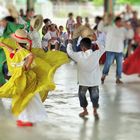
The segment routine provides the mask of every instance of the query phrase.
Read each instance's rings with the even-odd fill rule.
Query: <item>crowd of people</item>
[[[108,75],[111,65],[116,61],[116,84],[122,84],[121,78],[123,72],[128,75],[133,74],[140,74],[140,59],[139,55],[140,51],[140,22],[137,11],[133,10],[128,4],[126,7],[126,11],[118,15],[112,15],[106,14],[102,17],[98,16],[95,19],[95,26],[92,27],[87,16],[84,23],[82,21],[82,17],[80,16],[75,17],[73,13],[69,13],[66,25],[58,25],[48,18],[44,19],[41,15],[35,15],[33,9],[26,10],[26,15],[24,15],[23,10],[20,10],[20,14],[10,9],[10,15],[4,17],[0,19],[0,87],[0,98],[12,98],[12,113],[18,117],[17,122],[17,126],[32,126],[34,122],[46,119],[46,113],[41,101],[45,100],[49,91],[54,89],[55,85],[53,81],[53,75],[58,67],[67,62],[69,62],[69,57],[78,64],[78,76],[79,90],[78,92],[80,104],[84,111],[79,114],[80,118],[88,115],[86,93],[88,89],[93,106],[93,113],[96,119],[99,117],[97,112],[99,96],[99,87],[100,83],[104,84],[107,75]],[[100,74],[100,68],[99,64],[104,64],[102,76]]]
[[[115,59],[116,61],[116,66],[117,64],[116,73],[116,83],[121,84],[119,83],[124,83],[120,80],[122,76],[122,71],[126,74],[130,74],[137,73],[139,74],[139,68],[137,68],[137,64],[138,66],[139,64],[138,60],[135,65],[134,65],[132,61],[139,56],[136,53],[133,55],[137,56],[130,59],[130,57],[134,51],[138,52],[134,50],[138,48],[140,41],[140,20],[138,17],[138,13],[135,9],[134,11],[131,6],[127,4],[125,10],[121,13],[116,15],[110,14],[106,14],[102,17],[98,16],[95,17],[95,25],[91,27],[88,17],[85,17],[85,22],[82,21],[82,17],[78,16],[74,18],[74,14],[69,12],[68,17],[68,18],[66,22],[66,26],[64,27],[62,25],[58,28],[57,25],[52,24],[51,20],[49,19],[45,19],[44,22],[45,24],[43,28],[42,32],[44,35],[42,39],[43,45],[42,45],[45,50],[49,50],[55,48],[55,49],[59,49],[65,52],[66,52],[67,44],[69,39],[72,39],[73,49],[76,52],[81,51],[80,45],[80,40],[85,37],[89,37],[92,41],[92,44],[93,50],[99,49],[98,48],[94,43],[95,40],[98,40],[101,44],[105,46],[106,51],[103,55],[100,60],[100,64],[104,64],[101,81],[104,83],[105,79],[109,72],[110,67],[114,62]],[[65,28],[66,33],[65,31],[64,33],[64,29]],[[129,66],[131,65],[132,67]]]

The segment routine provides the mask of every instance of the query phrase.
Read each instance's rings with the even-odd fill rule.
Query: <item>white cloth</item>
[[[77,45],[78,46],[79,46],[82,39],[81,35],[79,38],[78,36]]]
[[[6,17],[6,16],[10,16],[10,14],[7,8],[5,8],[0,2],[0,20]],[[2,2],[2,1],[1,0],[1,2]]]
[[[38,94],[36,94],[31,100],[25,109],[21,113],[18,117],[18,120],[27,121],[34,123],[37,122],[46,121],[47,115],[46,110],[45,112],[45,107],[44,107],[40,98],[40,95]]]
[[[65,41],[68,40],[68,34],[66,32],[62,32],[59,36],[60,39]]]
[[[49,31],[49,34],[50,32],[51,37],[58,38],[57,31]]]
[[[91,87],[92,86],[98,86],[100,83],[101,74],[100,70],[99,61],[100,58],[104,52],[104,47],[97,42],[96,42],[99,47],[99,50],[93,51],[90,49],[84,52],[82,51],[78,52],[74,52],[72,49],[72,45],[70,44],[68,44],[67,48],[67,52],[70,57],[77,62],[78,72],[78,78],[77,76],[79,85],[87,86]]]
[[[26,25],[27,23],[20,15],[17,19],[18,24],[22,24]]]
[[[129,21],[133,16],[132,12],[128,13],[129,12],[125,12],[123,16],[124,21]]]
[[[66,23],[66,28],[68,28],[70,32],[73,32],[74,31],[74,27],[75,21],[72,19],[68,19]]]
[[[40,35],[37,31],[33,30],[35,31],[31,31],[29,34],[30,37],[32,41],[32,47],[35,48],[41,48],[42,44],[41,46],[41,39]]]
[[[97,36],[97,41],[100,42],[101,45],[105,46],[106,36],[107,35],[103,32],[99,32],[95,35]]]
[[[42,39],[42,47],[45,48],[48,46],[48,42],[51,38],[51,36],[49,32],[48,31]]]
[[[106,26],[100,25],[104,23],[102,22],[101,22],[100,24],[99,22],[99,27],[100,31],[101,31],[106,33],[106,38],[105,45],[106,51],[115,52],[119,53],[122,52],[123,52],[124,46],[124,41],[125,39],[129,39],[133,38],[134,34],[133,29],[130,29],[128,30],[123,27],[119,28],[115,25]]]
[[[5,29],[4,27],[0,26],[0,38],[2,36]]]
[[[49,31],[50,35],[51,35],[51,39],[52,39],[50,43],[53,45],[55,45],[55,44],[60,42],[57,40],[58,38],[57,31]],[[57,39],[53,39],[53,38],[57,38]]]

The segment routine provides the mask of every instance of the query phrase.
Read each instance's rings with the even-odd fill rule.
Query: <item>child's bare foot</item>
[[[95,115],[94,113],[95,120],[99,120],[99,116],[97,112]]]
[[[99,116],[97,112],[97,109],[95,107],[93,112],[95,119],[95,120],[99,120]]]
[[[88,115],[88,112],[86,111],[84,111],[79,114],[80,117],[84,117]]]

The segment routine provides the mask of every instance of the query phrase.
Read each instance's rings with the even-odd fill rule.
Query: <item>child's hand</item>
[[[5,47],[5,44],[1,42],[0,43],[0,47]]]
[[[29,69],[29,67],[28,67],[25,65],[23,66],[25,71],[28,71]]]

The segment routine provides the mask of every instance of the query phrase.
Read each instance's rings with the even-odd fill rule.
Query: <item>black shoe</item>
[[[117,79],[116,82],[116,84],[123,84],[123,82],[119,79]]]
[[[101,81],[102,84],[104,84],[105,76],[102,76]]]

